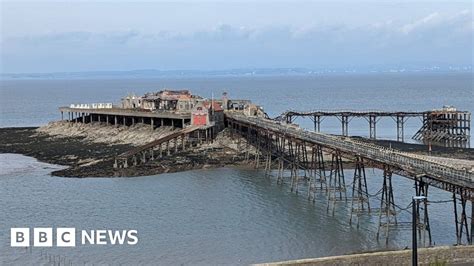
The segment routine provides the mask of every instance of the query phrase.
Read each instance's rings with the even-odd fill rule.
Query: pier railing
[[[374,109],[365,110],[347,109],[340,109],[336,110],[326,109],[317,109],[308,111],[308,110],[304,111],[300,110],[289,110],[283,113],[281,116],[289,115],[306,116],[318,115],[331,116],[331,115],[336,116],[344,115],[357,116],[365,116],[369,115],[384,116],[394,116],[398,115],[411,116],[421,116],[426,113],[429,113],[429,111],[386,111]]]

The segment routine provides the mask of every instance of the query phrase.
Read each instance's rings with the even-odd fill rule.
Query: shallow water
[[[266,178],[261,170],[227,168],[203,170],[134,178],[101,178],[79,179],[53,177],[48,174],[61,166],[48,165],[22,155],[0,154],[0,264],[49,264],[44,254],[60,256],[75,265],[94,264],[190,264],[195,265],[224,264],[243,264],[343,254],[385,248],[384,240],[377,242],[375,237],[378,221],[378,215],[361,216],[361,227],[349,226],[349,205],[342,202],[337,204],[334,216],[327,213],[327,198],[321,193],[314,204],[307,201],[305,183],[301,187],[302,194],[291,193],[288,184],[277,186],[275,178]],[[71,103],[115,101],[128,92],[133,91],[139,93],[164,87],[191,88],[193,92],[210,97],[227,90],[233,98],[249,98],[263,105],[270,115],[274,116],[289,108],[302,109],[346,109],[425,110],[448,104],[472,111],[472,75],[390,75],[368,76],[321,77],[235,78],[160,80],[57,80],[1,81],[0,127],[40,125],[59,118],[58,106]],[[78,230],[109,229],[138,229],[139,243],[135,246],[77,246],[73,248],[37,248],[29,249],[9,247],[9,228],[14,227],[74,227]],[[452,203],[434,202],[429,206],[433,238],[437,245],[455,243],[455,233]],[[394,176],[395,202],[402,208],[406,208],[414,192],[413,183],[404,177]],[[390,232],[389,248],[402,248],[411,244],[411,231],[406,229],[398,229]],[[381,189],[381,170],[367,170],[370,195]],[[379,137],[395,138],[395,122],[383,119],[378,128]],[[349,133],[367,135],[366,122],[353,120]],[[449,200],[452,195],[430,187],[430,198],[434,201]],[[323,131],[335,133],[341,131],[338,122],[328,119],[323,122]],[[407,136],[418,129],[420,123],[414,119],[407,126]],[[399,213],[399,222],[411,221],[410,211],[406,210]],[[353,172],[346,170],[346,182],[350,184]],[[379,207],[377,199],[372,198],[372,207]],[[309,127],[309,121],[296,120]]]
[[[87,262],[97,264],[201,264],[243,264],[352,253],[358,251],[385,248],[383,238],[380,244],[375,239],[378,219],[377,215],[361,217],[361,227],[349,226],[349,209],[347,204],[338,202],[334,216],[327,213],[326,197],[321,193],[314,204],[306,199],[306,185],[301,185],[299,194],[291,193],[288,184],[278,185],[275,178],[265,178],[263,171],[230,168],[212,169],[134,178],[99,178],[81,179],[52,177],[47,173],[60,167],[37,162],[31,158],[19,155],[1,154],[0,159],[2,172],[0,176],[0,206],[4,214],[0,220],[0,235],[8,236],[10,227],[74,227],[78,230],[109,229],[138,229],[139,243],[135,246],[77,246],[73,248],[10,248],[7,239],[2,240],[0,257],[4,264],[35,264],[48,262],[41,256],[42,252],[60,256],[78,265]],[[451,203],[439,203],[429,207],[434,240],[439,244],[450,244],[454,242],[454,228],[452,224]],[[412,183],[402,177],[394,177],[397,204],[406,208],[409,202]],[[390,248],[409,246],[411,234],[409,230],[400,229],[391,232]],[[381,172],[377,170],[368,170],[369,193],[375,194],[381,186]],[[449,194],[432,188],[430,196],[438,200],[450,198]],[[399,221],[410,221],[410,213],[400,212]],[[375,197],[371,202],[373,207],[378,206]]]

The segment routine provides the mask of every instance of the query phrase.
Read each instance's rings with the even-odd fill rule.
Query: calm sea
[[[275,178],[266,178],[262,171],[227,168],[186,172],[134,178],[102,178],[76,179],[53,177],[48,173],[61,166],[45,164],[24,156],[0,153],[0,264],[49,264],[48,256],[58,256],[75,265],[128,264],[189,264],[194,265],[225,264],[243,264],[342,254],[385,248],[384,241],[376,242],[378,215],[361,216],[361,227],[349,226],[349,204],[338,203],[334,217],[326,212],[326,198],[321,194],[315,203],[308,202],[303,192],[298,195],[290,192],[288,185],[277,185]],[[225,91],[233,98],[248,98],[263,106],[270,116],[275,116],[288,109],[306,110],[317,109],[332,109],[427,110],[448,105],[474,112],[473,77],[467,74],[395,75],[356,75],[312,77],[215,78],[96,80],[31,80],[1,81],[0,108],[0,127],[41,125],[61,117],[56,107],[72,103],[115,102],[128,93],[140,94],[164,88],[190,88],[194,94],[218,98]],[[137,229],[139,234],[139,243],[135,246],[78,246],[74,248],[37,248],[29,249],[9,247],[9,231],[10,227],[74,227],[79,230],[106,229]],[[455,229],[453,224],[452,203],[438,202],[429,206],[433,238],[437,245],[454,243]],[[404,177],[394,176],[395,202],[403,209],[407,206],[414,192],[412,183]],[[390,232],[389,248],[402,248],[410,245],[411,231],[400,228]],[[390,119],[382,119],[378,128],[378,137],[394,139],[396,131],[395,122]],[[381,187],[381,171],[368,169],[369,194],[375,194]],[[368,135],[367,121],[354,119],[350,124],[349,134]],[[327,119],[322,122],[322,131],[339,134],[340,126],[336,119]],[[449,200],[451,195],[431,187],[429,196],[436,201]],[[408,139],[420,126],[420,120],[410,119],[405,133]],[[409,210],[401,210],[398,221],[407,222],[411,219]],[[308,128],[310,121],[296,120]],[[373,198],[371,204],[377,208],[379,203]],[[350,180],[352,172],[347,170],[346,176]]]

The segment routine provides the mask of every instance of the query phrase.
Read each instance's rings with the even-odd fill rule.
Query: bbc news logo
[[[53,228],[42,228],[33,228],[31,236],[30,233],[30,228],[11,228],[11,247],[27,247],[31,246],[38,247],[52,247],[54,243],[58,247],[76,247],[76,228],[56,228],[55,232],[53,232]],[[80,241],[81,245],[136,245],[138,242],[138,235],[137,230],[80,230]]]

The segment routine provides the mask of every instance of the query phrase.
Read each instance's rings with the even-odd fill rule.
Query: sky
[[[213,2],[191,1],[168,2],[162,1],[51,1],[11,1],[0,0],[1,27],[0,44],[1,73],[31,73],[146,69],[169,70],[217,70],[241,68],[285,68],[296,67],[313,69],[330,68],[358,68],[393,66],[472,66],[474,30],[472,1],[322,1],[217,1]]]

